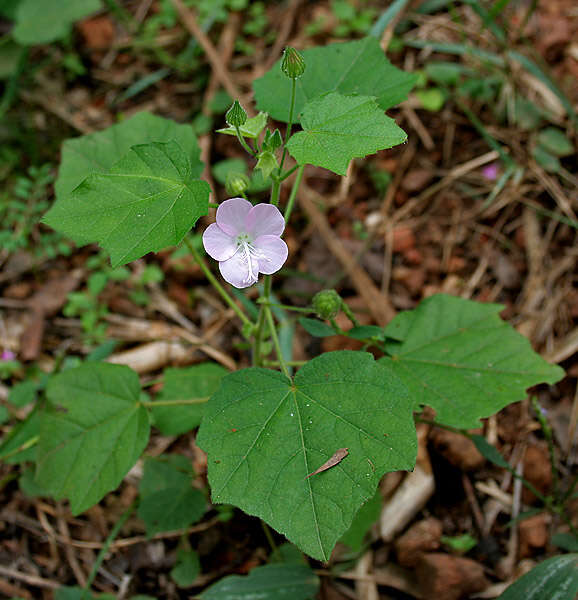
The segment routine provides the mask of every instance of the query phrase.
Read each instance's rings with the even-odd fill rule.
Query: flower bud
[[[284,74],[291,79],[296,79],[302,76],[305,70],[305,62],[301,54],[293,47],[286,47],[283,56],[281,67]]]
[[[334,318],[340,311],[342,304],[342,300],[339,294],[333,289],[326,290],[322,290],[315,295],[312,300],[312,305],[317,314],[320,318],[328,320]]]
[[[247,114],[240,104],[236,99],[233,104],[226,114],[225,117],[227,124],[233,127],[239,127],[243,125],[247,120]]]
[[[249,178],[243,173],[234,172],[227,174],[225,186],[227,194],[232,197],[236,197],[243,194],[247,190],[249,186]]]

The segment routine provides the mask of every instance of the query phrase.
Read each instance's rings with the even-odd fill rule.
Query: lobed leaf
[[[312,164],[326,168],[338,174],[345,175],[351,159],[365,156],[404,142],[408,136],[397,125],[394,120],[384,115],[373,98],[365,96],[344,96],[334,91],[309,102],[304,108],[301,120],[303,131],[293,134],[287,145],[287,149],[299,164]]]
[[[164,387],[156,399],[160,401],[173,400],[190,400],[207,398],[218,389],[222,378],[228,371],[219,365],[210,363],[181,368],[167,368],[164,372]],[[199,425],[205,410],[206,402],[196,404],[155,407],[153,402],[152,409],[154,423],[164,435],[179,435],[193,429]]]
[[[64,37],[68,34],[73,23],[96,12],[102,8],[101,0],[21,0],[16,10],[16,24],[12,33],[15,40],[24,45],[36,45],[51,42]]]
[[[93,173],[70,193],[60,198],[45,216],[42,221],[80,243],[99,242],[109,253],[113,267],[125,264],[146,254],[179,244],[200,216],[208,214],[208,201],[210,189],[207,183],[193,177],[187,155],[176,142],[154,143],[133,146],[125,156],[106,173]]]
[[[196,441],[208,454],[208,474],[214,503],[233,503],[246,512],[262,518],[310,555],[321,560],[327,560],[335,543],[348,528],[361,505],[374,495],[380,478],[388,471],[413,469],[416,456],[416,437],[412,414],[412,403],[405,388],[391,370],[378,365],[369,353],[345,351],[324,354],[310,361],[298,372],[292,381],[280,373],[260,368],[250,368],[226,375],[220,388],[211,398]],[[338,465],[309,478],[305,478],[340,448],[349,448],[349,454]]]
[[[62,147],[62,156],[57,179],[55,183],[55,194],[58,199],[70,193],[90,175],[94,173],[106,173],[129,151],[132,146],[154,142],[176,142],[185,153],[191,164],[191,175],[198,178],[204,168],[200,158],[200,150],[193,129],[188,125],[178,124],[174,121],[145,112],[140,112],[131,117],[102,131],[66,140]]]
[[[289,564],[271,565],[254,568],[247,576],[240,576],[236,575],[225,577],[199,595],[202,600],[266,600],[308,600],[314,597],[319,588],[319,579],[308,566]]]
[[[402,71],[393,66],[387,59],[377,40],[373,37],[367,37],[360,40],[307,49],[302,51],[306,66],[305,72],[296,82],[296,92],[294,115],[299,115],[308,102],[327,92],[334,91],[344,94],[357,94],[375,97],[378,105],[384,111],[405,100],[416,79],[414,75]],[[266,112],[274,119],[285,122],[289,121],[289,104],[288,100],[291,96],[292,81],[281,72],[281,58],[264,76],[254,81],[253,85],[258,108]]]
[[[578,590],[578,554],[567,554],[546,559],[520,578],[510,586],[496,600],[541,600],[545,599],[560,600],[575,600]]]
[[[201,491],[192,487],[193,471],[189,461],[185,457],[178,455],[168,455],[145,461],[144,473],[139,488],[141,499],[138,509],[138,516],[144,521],[149,538],[161,532],[183,529],[197,521],[203,516],[206,506],[206,500]]]
[[[525,396],[527,388],[543,382],[552,384],[564,377],[564,371],[559,367],[548,363],[532,350],[529,341],[498,316],[503,306],[495,304],[484,304],[442,294],[438,294],[425,300],[407,316],[399,315],[385,330],[386,336],[397,338],[399,343],[386,346],[393,356],[380,359],[380,363],[388,366],[406,385],[414,401],[414,409],[419,410],[421,406],[428,405],[436,411],[436,422],[460,428],[474,428],[479,426],[479,419],[489,416],[509,404],[520,400]]]
[[[73,514],[79,514],[96,503],[107,493],[117,487],[143,451],[149,436],[149,424],[146,409],[139,403],[140,385],[137,374],[126,366],[92,362],[63,372],[53,377],[47,387],[48,401],[42,416],[37,453],[37,483],[58,499],[68,497]]]

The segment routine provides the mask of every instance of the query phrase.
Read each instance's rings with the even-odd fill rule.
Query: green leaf
[[[572,143],[561,130],[553,127],[548,127],[539,132],[537,138],[539,143],[545,150],[554,155],[560,157],[568,156],[575,153],[575,149]]]
[[[415,94],[424,109],[433,112],[438,112],[443,108],[446,98],[444,92],[438,88],[430,88],[422,90],[417,90]]]
[[[32,380],[27,380],[13,386],[10,391],[8,401],[11,404],[18,407],[22,407],[36,401],[37,393],[41,386],[39,382]]]
[[[101,9],[101,0],[21,0],[16,13],[16,24],[12,32],[14,39],[18,42],[25,45],[36,45],[51,42],[64,37],[68,34],[74,22],[90,15]]]
[[[547,171],[551,173],[555,173],[559,172],[561,168],[561,164],[558,158],[554,155],[549,152],[540,145],[536,145],[532,151],[532,155],[535,161],[543,168]]]
[[[384,332],[382,328],[377,326],[369,325],[359,325],[361,326],[356,326],[347,331],[347,335],[352,338],[360,340],[372,338],[384,339]]]
[[[508,587],[498,598],[498,600],[542,600],[546,599],[567,600],[575,600],[578,590],[578,554],[566,554],[568,555],[556,556],[545,560]]]
[[[35,409],[27,416],[25,420],[15,425],[9,433],[5,437],[0,445],[0,460],[8,464],[14,464],[35,460],[36,448],[33,443],[39,433],[40,419],[39,409]],[[23,449],[18,451],[19,447]]]
[[[248,576],[240,576],[236,575],[225,577],[199,595],[202,600],[253,600],[257,598],[261,600],[309,600],[314,597],[320,587],[318,578],[309,567],[305,566],[289,564],[272,564],[253,569]]]
[[[16,73],[27,50],[21,46],[15,43],[7,35],[0,39],[0,80],[6,80],[18,75]]]
[[[193,178],[188,157],[176,142],[154,143],[135,146],[107,173],[91,175],[68,195],[61,197],[45,216],[44,222],[80,243],[99,242],[110,254],[113,267],[125,264],[146,254],[179,244],[200,216],[207,214],[210,188],[206,182]]]
[[[461,74],[467,71],[463,65],[454,62],[440,61],[433,61],[427,63],[425,67],[425,71],[429,79],[439,84],[448,85],[453,85],[457,84]]]
[[[466,553],[476,546],[478,542],[472,535],[468,533],[454,536],[441,536],[440,541],[452,550],[459,553]]]
[[[298,319],[299,324],[311,335],[315,337],[327,337],[336,335],[335,330],[324,322],[316,319],[302,317]]]
[[[341,537],[340,542],[346,545],[354,552],[359,552],[362,550],[364,538],[372,526],[379,518],[383,504],[383,500],[378,489],[374,496],[359,509],[348,531]]]
[[[62,147],[62,157],[58,177],[55,183],[55,194],[58,199],[70,193],[90,175],[94,173],[106,173],[129,151],[132,146],[154,142],[164,142],[175,141],[187,155],[191,164],[191,175],[198,178],[203,169],[203,164],[200,160],[200,149],[192,129],[189,125],[181,125],[171,120],[156,116],[146,112],[140,112],[128,119],[99,132],[66,140]]]
[[[498,316],[503,306],[492,304],[483,304],[442,294],[438,294],[425,300],[412,312],[414,316],[402,342],[397,348],[394,356],[381,358],[379,363],[388,365],[404,382],[415,401],[414,409],[418,411],[421,405],[428,405],[436,411],[436,421],[459,428],[474,428],[479,426],[479,419],[493,414],[505,406],[525,397],[527,388],[542,382],[553,384],[564,376],[564,371],[559,367],[548,363],[533,351],[528,341]]]
[[[195,551],[180,549],[177,554],[177,561],[170,573],[171,577],[179,587],[188,587],[192,585],[200,573],[201,569],[198,555]]]
[[[216,391],[220,384],[222,378],[229,371],[216,364],[207,363],[183,368],[169,368],[164,371],[164,385],[162,391],[157,397],[156,401],[190,400],[207,398]],[[165,435],[179,435],[193,429],[199,425],[205,410],[206,402],[195,404],[167,406],[151,407],[155,425]]]
[[[263,151],[259,154],[257,163],[254,169],[260,170],[264,179],[268,178],[273,170],[278,169],[278,163],[276,158],[274,152],[268,151]]]
[[[264,112],[259,112],[257,116],[248,119],[244,124],[239,127],[242,136],[253,139],[257,139],[267,123],[268,114]],[[236,128],[230,125],[229,127],[216,130],[217,133],[235,136],[237,135]]]
[[[201,491],[192,487],[193,472],[190,463],[185,457],[178,455],[167,455],[145,461],[144,473],[139,488],[141,499],[138,509],[138,515],[145,523],[148,537],[151,537],[157,533],[184,529],[201,518],[205,512],[206,504],[205,498]]]
[[[471,439],[482,456],[497,466],[510,470],[511,470],[511,467],[498,450],[487,441],[485,437],[477,434],[471,434]]]
[[[556,546],[570,552],[578,552],[578,538],[571,533],[557,533],[551,537],[551,543]]]
[[[384,115],[373,98],[365,96],[344,96],[334,91],[308,103],[303,110],[301,121],[304,131],[292,135],[286,148],[299,164],[311,164],[329,169],[338,174],[345,175],[349,161],[356,157],[362,157],[404,142],[408,136],[396,124],[394,120]]]
[[[0,424],[4,424],[9,418],[9,413],[7,409],[4,405],[0,405]]]
[[[345,351],[324,354],[307,363],[291,381],[281,373],[260,368],[249,368],[227,375],[218,391],[211,398],[197,437],[197,444],[208,453],[208,473],[214,503],[232,503],[249,514],[259,516],[314,558],[327,560],[335,543],[349,527],[359,507],[374,495],[381,476],[388,471],[413,469],[416,455],[416,437],[412,414],[412,402],[403,386],[391,370],[382,370],[369,353]],[[309,478],[305,477],[327,461],[339,448],[349,448],[349,454],[338,465]]]
[[[65,497],[69,499],[73,514],[78,514],[95,504],[107,493],[117,487],[138,458],[146,445],[149,435],[148,411],[139,403],[140,386],[137,374],[128,367],[103,363],[91,362],[63,372],[53,377],[47,387],[48,402],[42,417],[37,456],[37,483],[58,499]]]
[[[415,81],[415,76],[397,69],[386,58],[377,40],[373,37],[367,37],[360,40],[306,49],[301,53],[306,63],[306,70],[302,77],[296,80],[296,93],[294,115],[299,115],[308,102],[329,91],[334,91],[344,94],[357,94],[375,97],[378,105],[383,111],[405,100]],[[273,119],[285,122],[289,120],[289,100],[291,96],[292,81],[281,72],[281,58],[262,78],[255,80],[253,85],[258,108],[269,113]]]

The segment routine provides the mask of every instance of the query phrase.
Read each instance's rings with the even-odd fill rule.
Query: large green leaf
[[[436,410],[436,421],[459,428],[474,428],[479,426],[479,419],[492,415],[505,406],[522,399],[527,388],[542,382],[554,383],[564,376],[564,371],[559,367],[548,363],[533,351],[528,341],[498,316],[503,306],[495,304],[485,304],[441,294],[426,299],[411,313],[412,317],[403,317],[403,328],[393,328],[400,343],[387,346],[394,356],[381,358],[380,363],[388,366],[403,380],[413,397],[415,410],[426,404]],[[388,336],[389,325],[384,331]]]
[[[73,514],[78,514],[96,503],[108,492],[116,488],[141,454],[148,440],[149,427],[147,410],[139,403],[140,386],[137,374],[128,367],[103,363],[91,362],[63,372],[53,377],[47,387],[48,402],[43,415],[37,452],[37,480],[39,484],[57,498],[69,498]]]
[[[250,514],[261,517],[311,556],[326,561],[336,542],[349,527],[358,508],[373,496],[381,476],[388,471],[413,469],[416,455],[416,437],[412,414],[412,403],[405,388],[391,370],[381,368],[368,353],[346,351],[324,354],[307,363],[292,380],[277,372],[259,368],[249,368],[225,376],[220,388],[210,400],[196,441],[208,454],[208,473],[214,502],[234,504]],[[340,448],[349,448],[349,454],[338,465],[307,479],[307,475],[324,463]]]
[[[309,101],[328,91],[336,91],[342,94],[360,94],[375,97],[380,108],[385,110],[405,100],[416,79],[414,75],[399,70],[387,60],[377,40],[373,37],[367,37],[360,40],[307,49],[302,52],[306,65],[305,75],[296,80],[296,94],[294,116],[298,115]],[[258,108],[268,113],[274,119],[287,122],[289,118],[289,105],[292,83],[281,71],[281,59],[261,78],[256,80],[253,85]]]
[[[550,558],[542,562],[507,588],[505,592],[499,596],[498,600],[575,600],[578,593],[578,554],[568,554]]]
[[[179,244],[185,235],[201,216],[208,213],[208,201],[210,189],[207,183],[193,177],[188,156],[176,142],[152,143],[132,147],[127,154],[106,173],[96,173],[88,177],[70,193],[60,198],[42,220],[55,229],[69,236],[78,243],[99,242],[109,253],[113,267],[130,262],[146,254]]]
[[[312,164],[326,168],[338,174],[345,175],[351,158],[362,157],[404,142],[407,138],[405,132],[397,126],[394,120],[386,116],[371,97],[363,96],[343,96],[335,91],[310,101],[304,108],[301,120],[301,124],[304,130],[293,135],[287,145],[287,149],[299,164]]]
[[[191,174],[197,178],[203,170],[203,164],[200,160],[200,149],[191,126],[179,124],[171,120],[153,115],[147,112],[140,112],[129,118],[102,131],[67,140],[63,143],[61,162],[57,179],[55,183],[55,192],[57,199],[69,193],[92,173],[105,173],[127,153],[132,146],[154,142],[163,142],[176,141],[187,155],[191,164]]]
[[[219,386],[222,378],[228,371],[219,365],[210,363],[181,368],[167,368],[164,372],[164,386],[156,401],[169,401],[188,400],[192,402],[206,398],[215,392]],[[164,435],[179,435],[193,429],[199,425],[205,410],[206,402],[179,405],[152,407],[154,423]]]
[[[190,462],[184,456],[176,455],[167,455],[145,461],[144,472],[139,489],[141,499],[138,510],[138,515],[145,523],[148,536],[152,536],[160,532],[184,529],[201,518],[205,511],[206,501],[201,491],[192,487],[193,472]]]
[[[289,564],[271,565],[254,568],[247,576],[240,576],[236,575],[225,577],[199,595],[202,600],[308,600],[313,598],[319,589],[319,581],[317,577],[309,567],[305,566]]]
[[[24,45],[44,44],[62,38],[68,34],[73,23],[99,10],[102,6],[100,0],[21,0],[16,12],[16,24],[12,32],[15,40]]]

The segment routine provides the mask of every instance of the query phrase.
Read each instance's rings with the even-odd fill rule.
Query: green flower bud
[[[243,173],[234,172],[227,174],[225,186],[227,194],[232,197],[236,197],[243,194],[247,190],[249,186],[249,178]]]
[[[326,320],[333,319],[339,312],[342,306],[342,300],[339,294],[333,289],[326,290],[322,290],[315,295],[312,300],[312,305],[314,309],[319,317]]]
[[[226,114],[225,117],[227,124],[233,127],[239,127],[243,125],[247,120],[247,114],[240,104],[236,99],[233,104]]]
[[[283,56],[281,67],[284,74],[291,79],[296,79],[302,76],[305,70],[305,62],[301,54],[293,47],[286,47]]]

